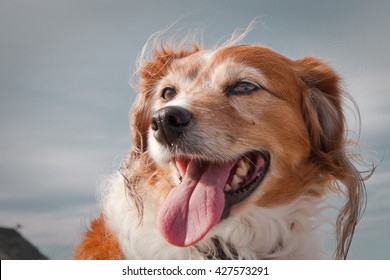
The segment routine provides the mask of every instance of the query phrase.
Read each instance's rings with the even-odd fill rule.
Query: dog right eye
[[[229,95],[244,95],[252,93],[260,89],[261,89],[261,87],[251,82],[245,81],[241,81],[239,82],[227,87],[226,90],[226,94]]]
[[[174,88],[170,87],[167,87],[162,90],[161,96],[164,100],[169,101],[173,99],[177,94],[176,90]]]

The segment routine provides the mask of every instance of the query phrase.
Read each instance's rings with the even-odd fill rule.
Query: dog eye
[[[177,94],[176,90],[174,88],[170,87],[167,87],[162,90],[161,96],[164,100],[169,101],[173,99]]]
[[[238,85],[237,83],[233,89],[233,90],[239,92],[249,92],[254,90],[258,87],[253,84],[249,82],[239,82]]]
[[[227,88],[227,93],[230,94],[245,94],[250,93],[258,89],[260,87],[250,82],[242,81],[241,81]]]

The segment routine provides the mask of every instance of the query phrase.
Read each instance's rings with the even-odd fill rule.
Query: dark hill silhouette
[[[16,230],[12,228],[8,228],[0,227],[0,259],[3,260],[44,260],[48,258],[39,252],[39,250],[28,241]]]

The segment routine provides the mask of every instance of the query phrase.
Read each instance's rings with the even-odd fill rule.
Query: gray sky
[[[97,214],[97,186],[104,176],[113,172],[125,156],[130,145],[128,112],[135,94],[128,84],[128,78],[134,70],[137,55],[150,35],[183,17],[182,21],[172,29],[173,34],[180,26],[201,31],[206,45],[212,46],[231,35],[235,28],[245,28],[254,17],[261,16],[261,21],[247,37],[244,43],[265,45],[291,58],[316,56],[330,63],[343,77],[345,90],[353,96],[359,105],[362,121],[361,148],[369,160],[383,160],[376,172],[367,184],[368,204],[365,215],[358,226],[350,255],[353,259],[390,259],[390,253],[390,142],[390,106],[389,101],[390,51],[390,1],[278,1],[273,0],[205,1],[162,1],[36,0],[0,0],[0,225],[13,227],[18,223],[22,225],[21,232],[51,258],[70,258],[72,249],[91,218]]]

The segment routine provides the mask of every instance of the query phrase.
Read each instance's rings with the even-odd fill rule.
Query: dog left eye
[[[174,88],[170,87],[167,87],[162,90],[161,96],[164,100],[169,101],[173,99],[177,94],[176,90]]]
[[[245,94],[250,93],[260,88],[256,85],[250,82],[245,81],[241,81],[227,88],[227,93],[230,94]]]

